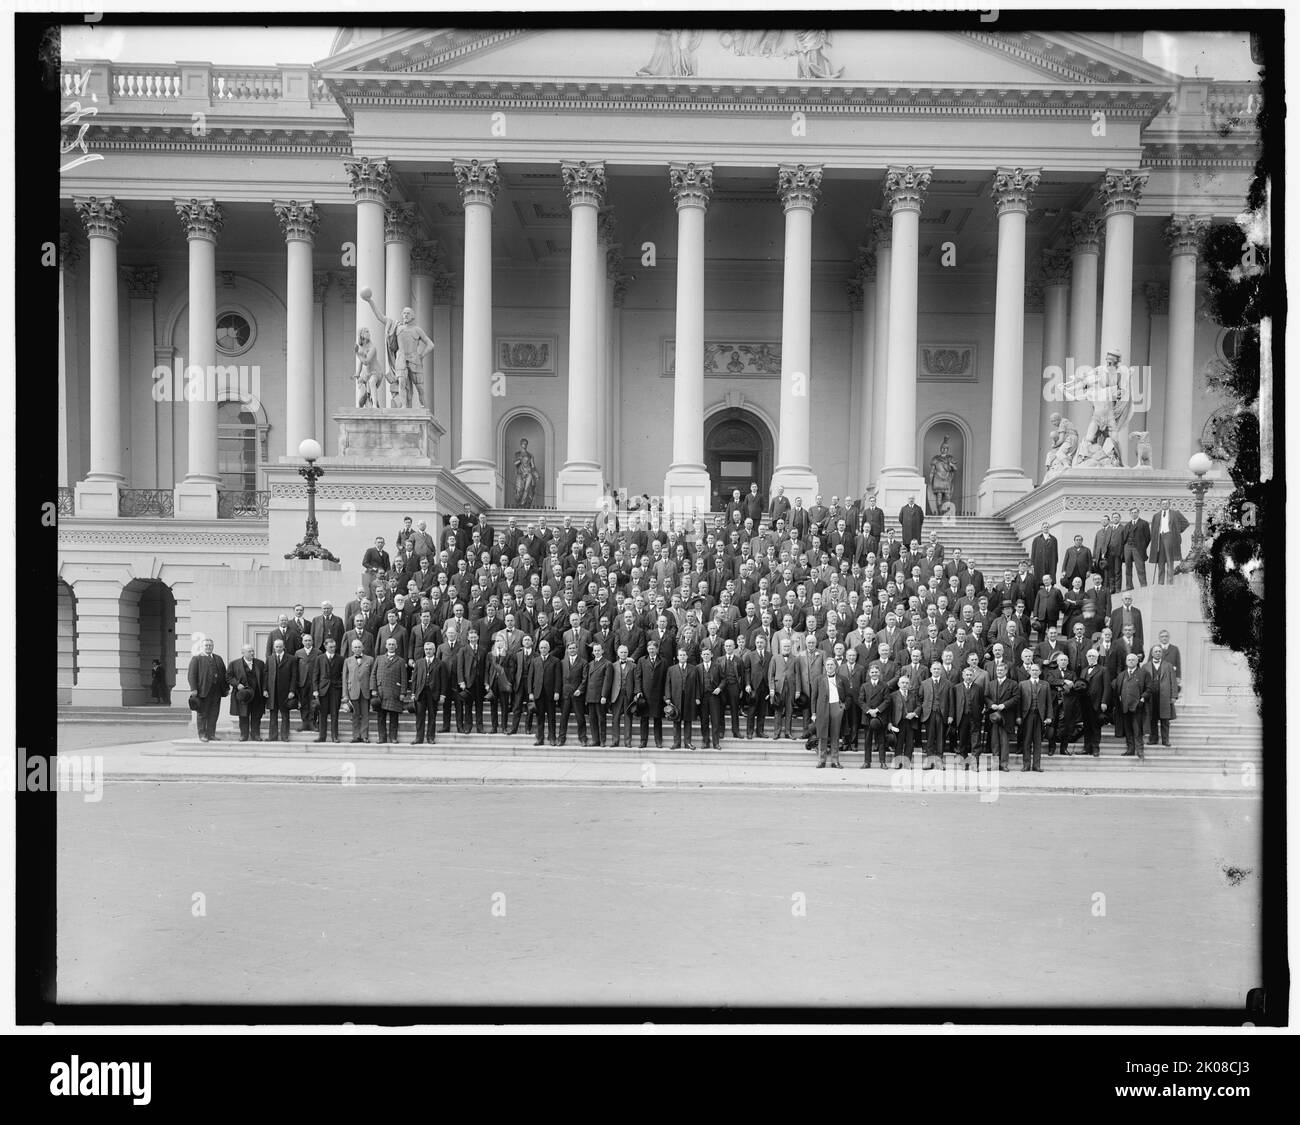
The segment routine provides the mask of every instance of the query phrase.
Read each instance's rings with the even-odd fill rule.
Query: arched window
[[[250,407],[238,401],[226,401],[218,404],[218,471],[221,477],[221,489],[231,491],[254,491],[258,489],[261,445],[258,418]]]

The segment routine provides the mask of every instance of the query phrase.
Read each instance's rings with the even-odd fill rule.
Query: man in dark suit
[[[278,638],[274,641],[270,656],[266,664],[267,695],[267,708],[270,713],[269,740],[290,742],[290,710],[297,700],[300,687],[298,679],[298,660],[286,654],[284,639]]]
[[[290,626],[290,618],[286,613],[278,616],[277,627],[271,631],[268,637],[265,650],[265,662],[269,666],[275,643],[278,640],[282,641],[285,653],[290,654],[296,652],[296,647],[291,647],[292,633]]]
[[[1059,556],[1058,551],[1058,542],[1055,536],[1051,534],[1049,523],[1043,522],[1039,536],[1035,537],[1031,544],[1029,553],[1030,567],[1035,577],[1035,583],[1041,583],[1041,579],[1044,575],[1056,577]]]
[[[677,651],[677,663],[668,669],[665,679],[665,691],[664,700],[666,708],[671,706],[671,715],[674,728],[674,741],[672,749],[681,749],[683,745],[682,736],[685,730],[685,749],[693,750],[692,731],[696,709],[700,704],[700,692],[697,670],[688,663],[687,650],[683,647]]]
[[[968,664],[961,670],[961,683],[953,690],[953,750],[961,758],[966,769],[970,768],[973,757],[976,770],[979,765],[979,757],[982,747],[982,730],[986,688],[976,682],[976,670],[972,664]]]
[[[719,749],[724,727],[724,686],[721,659],[715,657],[714,649],[702,644],[700,651],[700,663],[696,670],[701,700],[699,715],[704,747]]]
[[[533,724],[536,711],[535,701],[530,700],[530,684],[532,667],[536,652],[532,636],[517,629],[511,629],[516,639],[515,644],[508,639],[503,640],[508,655],[512,662],[510,669],[511,689],[513,704],[507,734],[517,734],[522,717],[525,724],[525,733],[533,734]],[[512,623],[515,615],[509,614],[507,619]]]
[[[352,743],[369,742],[370,712],[374,658],[364,654],[360,641],[353,640],[351,653],[345,660],[343,667],[343,699],[352,716]]]
[[[1157,644],[1153,648],[1150,660],[1145,667],[1151,690],[1149,702],[1149,741],[1152,746],[1156,744],[1158,733],[1161,746],[1170,747],[1170,722],[1176,718],[1175,702],[1180,695],[1180,681],[1175,668],[1165,657],[1163,649]]]
[[[650,724],[653,719],[655,746],[662,749],[664,701],[669,662],[661,655],[659,644],[653,637],[647,643],[647,655],[637,662],[635,683],[637,706],[640,711],[640,748],[646,749],[648,741]]]
[[[986,708],[989,718],[990,753],[998,756],[999,770],[1005,772],[1009,770],[1008,758],[1010,745],[1016,722],[1020,698],[1018,682],[1010,676],[1006,663],[997,663],[986,688]]]
[[[771,658],[765,635],[758,630],[752,634],[754,645],[753,650],[744,652],[741,658],[743,662],[744,706],[746,717],[746,739],[765,739],[765,728],[770,692],[768,674]]]
[[[260,726],[268,696],[265,664],[253,655],[254,650],[252,644],[244,644],[241,649],[241,659],[228,665],[227,676],[231,691],[230,714],[239,718],[240,741],[261,741]]]
[[[325,742],[328,734],[334,743],[339,743],[338,718],[342,700],[344,657],[338,650],[333,637],[329,637],[326,642],[325,651],[313,655],[309,674],[310,692],[318,732],[317,743]],[[310,651],[305,645],[303,651],[306,655]]]
[[[1117,726],[1121,726],[1126,742],[1125,756],[1136,756],[1140,759],[1144,758],[1143,739],[1147,705],[1151,697],[1152,691],[1148,674],[1139,664],[1138,652],[1130,652],[1125,655],[1126,665],[1116,681],[1113,694],[1117,716]]]
[[[924,519],[924,511],[916,504],[914,495],[908,497],[908,501],[900,510],[898,519],[901,530],[901,542],[909,547],[913,541],[921,542]]]
[[[945,673],[942,660],[933,660],[930,665],[930,676],[920,684],[921,720],[926,756],[924,769],[943,768],[944,756],[954,716],[952,680]]]
[[[370,582],[391,570],[391,562],[389,554],[385,549],[385,540],[381,537],[377,537],[374,546],[366,549],[362,559],[363,581]]]
[[[485,647],[480,648],[478,630],[471,628],[466,632],[464,644],[460,646],[453,660],[452,690],[457,694],[457,725],[459,733],[483,732],[483,706],[486,662],[488,653]]]
[[[584,696],[587,712],[587,725],[590,739],[597,746],[605,746],[608,709],[612,697],[614,674],[613,666],[604,656],[604,647],[598,642],[592,642],[592,660],[588,664]]]
[[[910,769],[912,762],[912,753],[917,741],[920,706],[918,685],[912,683],[912,677],[904,670],[898,677],[896,690],[891,697],[890,721],[887,729],[894,737],[894,751],[893,766],[898,769],[905,764]]]
[[[1130,519],[1124,526],[1122,549],[1124,573],[1124,588],[1130,590],[1134,588],[1133,578],[1135,568],[1139,585],[1145,587],[1147,583],[1146,564],[1148,552],[1152,543],[1152,532],[1151,525],[1141,517],[1138,509],[1135,507],[1130,510]]]
[[[1084,544],[1083,535],[1074,535],[1073,544],[1066,551],[1062,566],[1061,585],[1066,589],[1070,589],[1074,578],[1078,578],[1082,587],[1093,567],[1093,554]]]
[[[407,665],[399,651],[396,639],[390,636],[385,643],[385,652],[374,660],[371,679],[372,693],[379,722],[378,743],[398,742],[398,720],[405,705],[403,698],[407,684]]]
[[[586,711],[587,661],[583,658],[576,640],[570,640],[566,647],[566,654],[561,663],[561,694],[558,730],[558,745],[564,745],[567,738],[569,716],[571,712],[576,713],[577,731],[580,744],[586,747],[588,739]]]
[[[1020,749],[1022,757],[1022,772],[1042,772],[1041,761],[1041,743],[1045,728],[1052,727],[1054,717],[1048,685],[1041,678],[1041,666],[1035,662],[1029,666],[1029,679],[1020,684],[1019,714],[1020,718]]]
[[[1140,654],[1144,649],[1143,620],[1141,611],[1132,605],[1132,593],[1126,590],[1122,598],[1122,604],[1112,611],[1109,623],[1113,638],[1122,638],[1124,626],[1132,625],[1135,647]]]
[[[436,743],[437,705],[445,685],[445,673],[442,662],[437,658],[437,645],[430,639],[424,643],[422,654],[416,661],[412,680],[416,715],[416,730],[414,744],[426,743],[432,745]]]
[[[791,509],[789,500],[784,495],[784,486],[778,485],[776,493],[773,497],[769,506],[769,526],[775,527],[778,520],[788,519],[788,515]]]
[[[637,663],[631,659],[627,644],[619,644],[615,660],[611,662],[612,678],[609,710],[613,721],[613,732],[612,746],[616,748],[621,745],[632,746],[632,721],[634,709],[633,704],[637,689]]]
[[[865,733],[865,745],[863,769],[870,769],[873,746],[878,748],[880,768],[885,768],[887,743],[886,735],[891,711],[889,698],[890,686],[882,674],[882,665],[872,660],[867,670],[867,675],[859,691],[858,708]]]
[[[1151,542],[1149,552],[1149,561],[1156,565],[1156,584],[1172,583],[1176,566],[1182,559],[1181,541],[1188,524],[1186,517],[1178,510],[1172,508],[1169,500],[1165,499],[1151,521]]]
[[[1114,541],[1115,533],[1108,516],[1103,515],[1101,519],[1101,525],[1095,534],[1092,552],[1095,568],[1102,576],[1103,582],[1107,582],[1110,571],[1112,551],[1122,549],[1122,546],[1117,546]]]
[[[203,651],[192,657],[188,671],[189,688],[197,703],[196,718],[200,743],[216,739],[216,724],[220,711],[221,700],[230,691],[226,666],[221,657],[215,654],[213,637],[205,637],[202,644]]]
[[[1162,651],[1162,660],[1173,667],[1176,677],[1181,681],[1182,670],[1180,650],[1171,643],[1169,630],[1161,629],[1158,634],[1157,645]],[[1152,646],[1151,656],[1154,656],[1154,651],[1156,646]]]
[[[344,633],[340,647],[342,651],[350,653],[352,649],[352,642],[356,640],[361,642],[364,655],[372,656],[375,654],[374,637],[368,630],[366,626],[366,619],[363,613],[358,612],[353,619],[353,627]]]
[[[751,482],[750,490],[743,503],[742,516],[747,519],[752,519],[755,528],[759,527],[763,513],[763,504],[756,482]]]
[[[720,674],[723,691],[720,699],[724,713],[722,717],[724,729],[726,724],[726,714],[730,715],[733,738],[740,739],[740,711],[745,681],[744,676],[745,668],[737,653],[735,641],[728,638],[724,643],[724,648],[720,663]]]
[[[321,614],[312,619],[311,632],[315,648],[319,651],[323,651],[326,636],[333,638],[338,649],[341,645],[346,627],[342,619],[334,614],[332,604],[327,601],[321,603]]]
[[[1102,663],[1099,650],[1094,646],[1085,653],[1085,664],[1080,674],[1084,687],[1080,700],[1083,725],[1084,755],[1099,756],[1102,722],[1108,718],[1111,702],[1111,681]]]
[[[562,688],[562,675],[560,661],[552,656],[550,642],[544,639],[537,644],[537,655],[533,658],[528,678],[528,692],[530,701],[536,708],[536,745],[542,745],[544,734],[551,746],[556,746],[556,709],[559,702]]]

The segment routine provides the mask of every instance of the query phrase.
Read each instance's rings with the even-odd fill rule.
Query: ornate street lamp
[[[297,471],[306,479],[308,507],[304,539],[291,552],[285,555],[285,559],[316,559],[332,562],[338,562],[335,556],[320,544],[318,537],[318,526],[315,510],[316,480],[325,473],[315,464],[323,455],[322,448],[316,440],[309,438],[300,443],[299,454],[308,463]]]
[[[1187,485],[1195,498],[1195,520],[1192,538],[1192,550],[1188,561],[1189,565],[1188,569],[1193,569],[1204,548],[1203,515],[1205,494],[1213,487],[1213,482],[1205,480],[1205,474],[1211,470],[1214,464],[1205,451],[1201,450],[1191,456],[1187,465],[1197,478]]]

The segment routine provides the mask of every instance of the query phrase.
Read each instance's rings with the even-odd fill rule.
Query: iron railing
[[[268,519],[269,507],[270,492],[253,490],[223,490],[218,492],[218,519]]]
[[[124,517],[153,517],[170,518],[174,516],[174,494],[172,489],[120,489],[119,494],[119,502],[118,515]]]

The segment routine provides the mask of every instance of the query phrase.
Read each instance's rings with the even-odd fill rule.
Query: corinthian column
[[[1097,291],[1101,236],[1101,215],[1096,212],[1083,212],[1072,215],[1070,226],[1071,275],[1070,284],[1069,339],[1065,385],[1064,415],[1071,420],[1082,435],[1086,430],[1092,411],[1083,393],[1082,369],[1091,369],[1098,363],[1097,340]]]
[[[809,506],[819,490],[810,462],[811,428],[811,294],[812,218],[822,179],[822,165],[781,163],[778,173],[778,191],[785,215],[784,283],[783,288],[781,401],[777,456],[770,492],[783,485],[789,500],[801,496]]]
[[[888,409],[881,469],[877,482],[877,499],[888,519],[912,497],[923,505],[925,498],[924,482],[917,468],[916,383],[917,321],[920,214],[932,174],[930,167],[892,166],[887,171],[884,186],[884,200],[891,213],[891,258],[886,401]]]
[[[496,161],[474,160],[453,162],[465,216],[464,261],[464,309],[462,343],[462,369],[460,454],[455,473],[465,484],[476,490],[487,504],[498,504],[500,490],[492,432],[492,379],[493,365],[491,223],[493,205],[500,186]]]
[[[710,508],[710,479],[703,459],[704,380],[704,306],[705,217],[713,188],[712,165],[674,161],[669,168],[670,189],[676,204],[678,227],[673,420],[673,455],[664,483],[665,503],[670,513],[688,515],[694,509],[704,512]]]
[[[308,437],[320,439],[324,435],[316,432],[314,384],[314,284],[312,268],[313,245],[320,218],[314,202],[274,201],[273,207],[286,239],[287,267],[286,302],[286,420],[284,456],[297,460],[300,443]]]
[[[1193,401],[1195,392],[1194,353],[1197,255],[1208,224],[1207,218],[1194,215],[1173,215],[1165,226],[1164,237],[1170,251],[1168,342],[1163,442],[1163,468],[1179,470],[1185,467],[1195,447],[1192,429]]]
[[[364,157],[344,163],[356,204],[356,333],[365,328],[382,355],[384,347],[383,324],[378,321],[366,300],[359,295],[368,289],[375,306],[391,316],[386,302],[385,281],[385,206],[391,185],[391,174],[388,160]]]
[[[188,430],[188,469],[185,479],[175,487],[174,512],[178,519],[217,519],[217,495],[220,482],[217,453],[217,408],[222,389],[216,379],[215,245],[225,220],[220,206],[211,199],[176,200],[175,206],[189,242],[189,297],[187,386]]]
[[[1134,222],[1143,189],[1150,175],[1147,170],[1107,169],[1099,190],[1105,222],[1105,244],[1100,349],[1108,356],[1116,354],[1120,367],[1128,367],[1131,357]],[[1133,414],[1144,415],[1149,405],[1149,388],[1142,379],[1131,383]],[[1121,430],[1111,435],[1126,465],[1133,462],[1133,451],[1129,448],[1128,435],[1129,426],[1125,425]],[[1148,429],[1142,417],[1137,418],[1137,429]]]
[[[77,515],[115,518],[118,514],[118,493],[125,479],[122,471],[121,392],[119,362],[118,287],[117,244],[126,217],[115,198],[114,197],[74,197],[74,207],[83,224],[89,243],[89,273],[90,317],[89,342],[90,387],[90,462],[86,479],[75,484],[74,509]]]
[[[397,319],[405,308],[412,306],[411,275],[412,245],[417,235],[418,221],[415,203],[393,203],[385,206],[385,297],[389,304],[381,307],[390,318]]]
[[[892,221],[884,212],[874,212],[871,219],[876,271],[874,325],[872,369],[873,375],[871,399],[870,460],[868,481],[873,488],[879,475],[884,453],[887,412],[886,395],[888,376],[888,361],[891,277],[892,271]]]
[[[1064,397],[1064,373],[1068,351],[1068,313],[1071,294],[1070,283],[1072,268],[1071,255],[1068,250],[1043,251],[1041,263],[1041,280],[1044,305],[1042,394],[1041,398],[1037,460],[1033,476],[1040,482],[1046,470],[1045,462],[1051,443],[1051,413],[1057,413],[1068,418],[1067,404]]]
[[[998,243],[992,402],[990,433],[990,464],[978,490],[978,514],[991,515],[1033,488],[1033,483],[1025,473],[1022,462],[1022,432],[1024,389],[1025,242],[1028,202],[1040,178],[1040,169],[1003,167],[996,171],[992,191],[998,214]]]
[[[605,265],[597,243],[597,214],[605,199],[606,183],[603,162],[566,161],[561,164],[562,183],[571,208],[572,232],[568,383],[567,459],[557,475],[557,505],[562,508],[579,508],[594,511],[604,492],[604,477],[598,458],[597,424],[597,332],[596,307]]]

